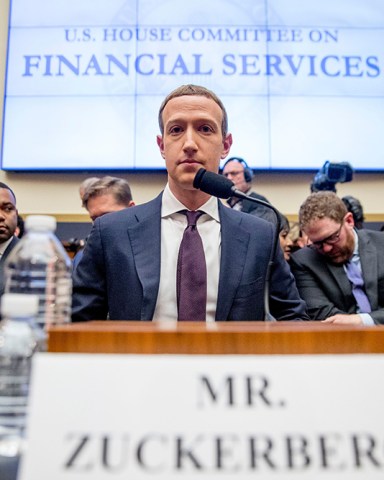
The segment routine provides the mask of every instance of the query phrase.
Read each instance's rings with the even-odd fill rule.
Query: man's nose
[[[195,139],[195,135],[192,129],[187,129],[185,133],[184,144],[184,149],[192,149],[196,150],[197,148],[196,140]]]
[[[328,253],[333,249],[333,245],[330,245],[326,243],[323,243],[322,245],[322,249],[324,253]]]

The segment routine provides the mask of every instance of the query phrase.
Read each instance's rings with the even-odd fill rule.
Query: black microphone
[[[273,260],[279,241],[279,235],[281,227],[280,213],[277,209],[267,202],[253,197],[246,194],[237,189],[232,181],[222,175],[200,168],[195,177],[193,183],[194,188],[199,189],[208,194],[219,198],[226,199],[233,196],[243,199],[246,199],[264,206],[273,210],[276,216],[276,229],[274,233],[273,243],[267,268],[265,285],[264,288],[264,299],[265,321],[277,321],[270,312],[269,303],[269,297],[271,270],[273,265]]]

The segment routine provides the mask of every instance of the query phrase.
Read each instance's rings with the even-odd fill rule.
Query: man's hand
[[[363,322],[360,316],[361,315],[355,314],[336,314],[336,315],[329,317],[321,322],[323,323],[344,324],[359,325],[363,325]]]

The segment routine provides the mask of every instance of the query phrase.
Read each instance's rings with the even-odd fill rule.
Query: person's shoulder
[[[323,258],[319,253],[315,251],[311,248],[307,246],[304,246],[291,254],[290,261],[291,264],[301,264],[318,262],[322,262]]]
[[[268,199],[264,196],[254,191],[252,191],[249,193],[249,197],[250,196],[257,199],[264,201],[268,203],[270,203]]]
[[[130,207],[125,208],[125,209],[103,215],[103,216],[96,219],[95,223],[97,222],[101,228],[111,228],[116,227],[116,228],[120,225],[125,225],[133,221],[139,221],[151,215],[156,214],[160,215],[161,209],[161,195],[152,200],[148,202]]]
[[[359,239],[367,241],[372,241],[375,243],[379,245],[383,245],[384,247],[384,232],[379,231],[375,230],[365,229],[360,229],[362,230],[357,230],[357,232]]]
[[[12,238],[12,239],[6,248],[4,253],[3,254],[4,256],[5,252],[9,253],[20,241],[20,239],[14,235]]]
[[[245,226],[249,226],[253,228],[256,226],[262,227],[270,229],[273,226],[271,222],[264,219],[258,216],[248,213],[223,206],[221,208],[222,212],[231,218]]]
[[[10,241],[9,247],[12,248],[18,243],[20,242],[20,238],[18,238],[18,237],[14,235],[11,242]]]
[[[364,237],[365,236],[371,238],[380,239],[378,240],[384,239],[384,232],[376,230],[366,229],[360,229],[362,230],[357,230],[357,233],[360,238],[360,236]]]
[[[266,218],[270,220],[272,210],[265,205],[257,202],[260,201],[270,206],[270,203],[265,197],[254,192],[252,192],[247,196],[250,198],[242,200],[242,206],[241,210],[242,212]],[[275,222],[275,219],[271,220]]]

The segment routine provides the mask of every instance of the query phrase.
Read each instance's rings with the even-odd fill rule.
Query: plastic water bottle
[[[36,325],[35,320],[38,310],[39,297],[35,295],[4,294],[1,299],[1,306],[2,320],[0,324],[0,473],[0,479],[16,479],[17,472],[20,456],[24,450],[25,440],[25,426],[27,411],[32,357],[36,351],[42,350],[46,347],[42,341],[42,329]]]
[[[60,242],[54,234],[56,227],[56,220],[53,216],[37,215],[31,215],[26,218],[25,225],[26,233],[7,258],[4,267],[5,293],[21,293],[39,295],[39,310],[37,320],[38,324],[46,326],[52,324],[62,324],[70,321],[71,311],[72,283],[71,275],[72,269],[71,261]]]

